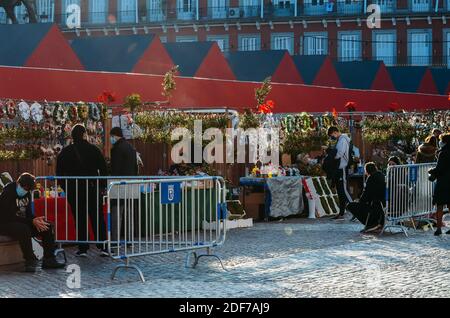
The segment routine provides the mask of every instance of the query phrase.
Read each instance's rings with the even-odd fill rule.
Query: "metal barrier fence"
[[[37,178],[37,182],[41,186],[32,193],[32,208],[35,216],[43,216],[52,224],[55,235],[55,240],[59,247],[55,253],[62,254],[67,262],[62,244],[77,244],[81,246],[96,243],[98,248],[117,259],[124,259],[127,265],[120,265],[113,271],[112,279],[118,269],[123,267],[137,269],[141,279],[144,280],[142,273],[138,267],[129,265],[129,257],[185,250],[207,249],[207,255],[192,254],[194,258],[193,268],[198,263],[198,259],[204,256],[218,256],[211,254],[211,248],[221,245],[225,239],[226,232],[225,222],[226,218],[225,183],[221,177],[163,177],[149,176],[127,177],[78,177],[49,176]],[[180,201],[167,200],[162,202],[164,194]],[[187,255],[186,264],[189,263],[191,255]],[[207,232],[205,222],[209,223]]]
[[[182,177],[173,179],[139,180],[118,181],[110,183],[107,194],[108,206],[108,250],[114,259],[124,260],[125,264],[117,266],[112,275],[113,280],[119,268],[131,268],[137,270],[142,281],[144,281],[143,274],[137,266],[128,264],[131,257],[182,251],[190,251],[186,259],[186,266],[190,265],[195,267],[201,257],[208,256],[217,258],[222,266],[222,262],[218,256],[211,253],[211,249],[224,243],[226,235],[226,222],[225,183],[221,177]],[[196,250],[206,249],[206,254],[197,255]],[[195,259],[190,263],[192,255]]]
[[[387,229],[396,228],[400,228],[407,237],[408,234],[404,222],[408,220],[411,221],[415,229],[415,219],[423,220],[431,224],[431,220],[430,216],[434,211],[432,200],[434,183],[428,180],[428,170],[435,167],[436,163],[429,163],[425,164],[416,164],[389,166],[387,170],[386,179],[387,183],[386,200],[385,223],[382,233]]]

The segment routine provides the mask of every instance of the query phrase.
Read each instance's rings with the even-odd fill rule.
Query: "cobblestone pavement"
[[[227,271],[222,270],[218,262],[212,258],[202,258],[196,269],[184,268],[185,253],[174,253],[136,258],[131,261],[143,270],[147,282],[141,283],[134,271],[119,271],[116,280],[112,281],[109,276],[119,261],[97,257],[93,247],[89,258],[81,259],[73,257],[73,249],[68,250],[69,264],[78,264],[81,269],[81,288],[68,288],[67,281],[70,274],[64,270],[42,271],[36,274],[18,273],[12,268],[0,268],[0,297],[251,297],[448,297],[450,293],[450,235],[436,238],[431,232],[412,231],[408,238],[400,234],[396,235],[372,236],[359,234],[362,225],[345,221],[293,219],[280,222],[258,223],[252,228],[230,230],[225,245],[216,251],[222,258]]]

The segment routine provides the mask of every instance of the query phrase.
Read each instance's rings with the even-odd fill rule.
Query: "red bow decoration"
[[[338,116],[338,114],[335,107],[333,107],[332,110],[332,114],[334,118],[337,118]]]
[[[397,112],[400,108],[399,104],[395,102],[392,102],[389,107],[389,110],[392,112]]]
[[[116,93],[107,91],[104,91],[102,94],[97,97],[97,101],[103,103],[111,103],[115,101],[116,101]]]
[[[356,111],[356,103],[352,101],[350,101],[345,104],[345,108],[346,108],[348,112],[352,112]]]
[[[259,105],[258,108],[258,112],[265,114],[272,113],[274,108],[274,103],[271,99],[264,104]]]

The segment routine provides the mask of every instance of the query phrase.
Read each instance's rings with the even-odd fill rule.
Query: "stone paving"
[[[174,253],[136,258],[131,261],[143,270],[146,282],[142,284],[133,270],[119,271],[116,281],[111,280],[110,275],[115,266],[121,262],[96,256],[96,248],[91,248],[89,258],[81,259],[73,256],[74,249],[68,249],[68,263],[80,265],[81,272],[81,283],[78,289],[66,284],[70,274],[64,270],[50,271],[41,271],[35,274],[19,273],[16,268],[0,268],[0,297],[248,297],[252,298],[265,297],[448,297],[450,293],[450,235],[436,238],[431,232],[411,231],[409,238],[401,234],[377,236],[360,234],[361,225],[347,221],[292,219],[280,222],[258,223],[252,228],[230,230],[225,245],[215,251],[222,257],[227,272],[223,270],[214,258],[202,258],[196,269],[184,268],[185,253]]]

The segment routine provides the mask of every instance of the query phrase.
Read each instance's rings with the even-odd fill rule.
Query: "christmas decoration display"
[[[104,130],[102,120],[107,117],[107,107],[103,105],[90,104],[89,107],[84,103],[42,102],[44,103],[23,101],[9,100],[0,100],[0,161],[5,160],[17,160],[43,158],[51,159],[59,153],[63,147],[69,143],[72,126],[77,123],[82,123],[86,126],[89,135],[90,141],[100,146],[103,144],[103,140]]]
[[[178,71],[179,66],[177,65],[172,68],[172,69],[165,73],[163,80],[162,87],[163,85],[163,90],[162,94],[168,101],[172,95],[173,92],[176,88],[175,75]]]

